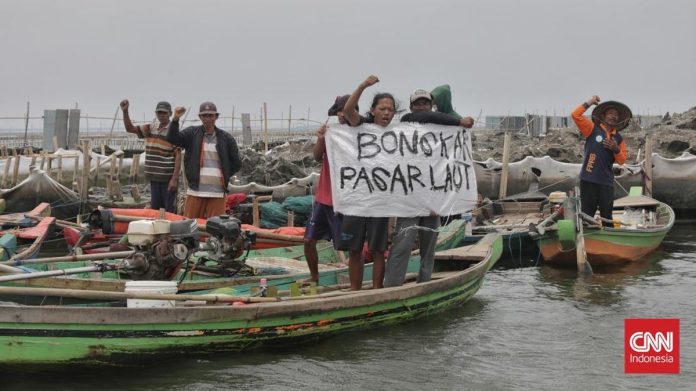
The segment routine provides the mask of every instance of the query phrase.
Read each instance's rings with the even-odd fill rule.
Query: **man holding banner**
[[[430,280],[434,264],[434,255],[440,221],[439,215],[432,213],[428,216],[398,217],[397,219],[393,244],[386,264],[384,286],[388,287],[399,286],[403,284],[406,273],[411,251],[417,235],[419,244],[420,266],[417,282],[425,282]],[[432,111],[433,96],[427,91],[422,89],[417,89],[410,95],[410,105],[411,113],[404,115],[401,119],[401,123],[427,123],[468,128],[473,127],[473,117],[459,118],[449,115]]]
[[[326,139],[331,172],[334,210],[343,214],[345,227],[345,216],[417,218],[462,213],[474,208],[477,196],[476,182],[471,151],[471,140],[469,131],[460,127],[405,122],[387,125],[364,123],[357,127],[333,126]],[[362,277],[362,264],[360,264],[360,277]]]
[[[317,132],[317,141],[313,150],[314,159],[321,163],[320,179],[316,189],[315,200],[310,218],[307,223],[304,239],[304,252],[310,272],[312,281],[318,282],[319,277],[318,270],[318,255],[316,246],[319,239],[332,240],[335,249],[338,249],[342,222],[342,215],[334,213],[331,189],[331,177],[328,159],[326,155],[326,147],[325,138],[327,127],[324,123]],[[345,95],[336,98],[335,102],[328,112],[329,117],[337,116],[339,124],[345,124],[346,120],[343,111],[349,95]]]

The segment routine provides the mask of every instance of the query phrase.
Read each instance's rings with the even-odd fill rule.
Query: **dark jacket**
[[[191,126],[179,132],[179,120],[171,121],[166,138],[171,143],[185,149],[184,160],[184,166],[189,188],[193,190],[198,190],[199,185],[200,171],[201,149],[205,130],[204,126]],[[215,129],[216,141],[216,147],[221,163],[225,188],[226,193],[230,177],[241,168],[241,162],[236,142],[234,138],[228,133],[216,127]]]

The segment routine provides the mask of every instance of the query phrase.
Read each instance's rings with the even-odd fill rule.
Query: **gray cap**
[[[432,102],[432,97],[431,93],[426,90],[422,89],[418,89],[414,90],[410,97],[410,103],[412,103],[419,99],[423,98],[428,100],[428,101]]]
[[[208,102],[203,102],[200,106],[199,111],[199,115],[202,114],[218,114],[216,106],[213,102],[206,101]]]
[[[155,111],[166,111],[170,113],[172,113],[172,108],[170,103],[165,101],[162,101],[157,104]]]

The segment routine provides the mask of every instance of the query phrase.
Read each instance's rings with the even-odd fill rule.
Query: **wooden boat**
[[[112,213],[114,219],[108,230],[95,229],[88,231],[81,230],[74,227],[67,226],[63,228],[63,234],[67,244],[71,249],[77,245],[84,254],[93,254],[109,252],[112,244],[118,243],[127,231],[129,222],[139,219],[158,219],[162,218],[171,221],[180,221],[188,218],[172,213],[166,212],[162,215],[160,211],[149,209],[123,209],[113,208],[107,210]],[[253,248],[258,249],[293,246],[303,243],[305,227],[283,227],[275,229],[265,229],[243,223],[242,229],[255,232],[257,236],[257,240]],[[205,227],[205,219],[197,219],[200,227]]]
[[[675,214],[670,206],[651,198],[633,193],[633,194],[615,201],[614,206],[613,218],[615,223],[613,227],[602,226],[589,217],[583,220],[583,239],[588,261],[592,267],[626,263],[640,259],[657,249],[675,222]],[[569,223],[546,231],[536,239],[544,261],[552,264],[572,266],[576,266],[575,235],[575,226]]]
[[[254,269],[254,275],[236,275],[232,277],[220,277],[194,270],[181,279],[181,275],[177,276],[179,290],[184,292],[224,287],[258,282],[262,277],[279,283],[290,281],[296,278],[309,278],[303,246],[293,246],[250,251],[246,263]],[[122,292],[128,280],[121,278],[115,270],[102,273],[87,272],[63,277],[43,277],[11,282],[15,286],[83,289]],[[436,246],[437,252],[461,246],[465,239],[464,220],[455,220],[446,226],[440,228]],[[320,242],[317,247],[320,261],[320,273],[327,272],[346,267],[344,253],[334,250],[332,244],[327,242]],[[39,271],[53,271],[92,266],[92,261],[66,261],[62,262],[28,265]],[[263,270],[269,270],[274,274],[269,274]]]
[[[473,246],[452,249],[436,255],[436,264],[458,262],[460,271],[436,270],[431,281],[418,284],[409,281],[402,286],[375,290],[345,291],[340,283],[342,278],[347,278],[347,270],[337,270],[323,275],[321,293],[298,296],[297,285],[287,283],[273,287],[278,289],[279,297],[256,297],[245,293],[256,287],[237,287],[226,294],[219,292],[203,292],[199,295],[175,295],[120,293],[108,293],[113,297],[170,300],[195,300],[206,305],[153,308],[110,308],[91,306],[31,306],[0,304],[0,363],[8,364],[58,363],[133,360],[139,356],[165,352],[238,351],[265,345],[280,346],[317,337],[329,336],[341,332],[387,325],[433,314],[464,303],[478,291],[482,284],[486,273],[500,257],[503,245],[498,234],[492,234]],[[56,292],[45,289],[0,287],[0,295],[67,295],[66,291]],[[408,269],[415,272],[418,267],[418,256],[413,256]],[[83,296],[107,294],[93,291],[71,291]],[[366,265],[364,276],[368,282],[371,278],[371,265]]]
[[[536,226],[550,215],[550,210],[548,196],[531,188],[530,191],[485,204],[477,210],[474,216],[475,220],[471,228],[471,235],[467,235],[464,243],[475,243],[488,233],[493,232],[499,232],[503,239],[503,258],[507,260],[516,260],[521,262],[523,257],[532,255],[536,258],[538,254],[538,249],[534,240],[529,234],[531,226]]]
[[[50,216],[51,212],[51,206],[47,203],[41,203],[32,210],[24,213],[16,213],[0,215],[0,225],[2,228],[0,235],[4,237],[3,242],[11,245],[11,248],[4,246],[0,250],[0,260],[4,261],[9,260],[14,261],[18,261],[35,258],[40,251],[44,242],[55,232],[56,224],[56,219]]]

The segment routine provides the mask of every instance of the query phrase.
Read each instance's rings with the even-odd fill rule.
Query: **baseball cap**
[[[199,115],[202,114],[218,114],[216,106],[213,102],[206,101],[201,104],[199,110]]]
[[[339,111],[342,111],[350,96],[351,95],[345,95],[341,96],[337,96],[337,97],[334,104],[329,108],[328,112],[328,116],[336,116]],[[358,106],[356,104],[356,110],[359,110]]]
[[[155,112],[156,111],[166,111],[170,113],[172,113],[171,103],[164,101],[160,101],[156,106]]]
[[[417,89],[413,91],[413,92],[410,96],[410,103],[412,103],[419,99],[424,98],[431,102],[432,102],[432,95],[427,90],[421,89]]]

